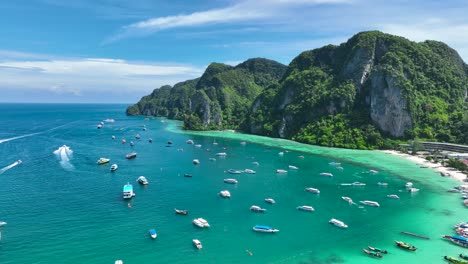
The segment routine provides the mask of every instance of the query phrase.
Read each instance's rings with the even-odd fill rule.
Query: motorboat
[[[98,124],[97,127],[97,129],[100,129],[104,126],[102,124]]]
[[[124,144],[126,143],[126,140],[124,139],[122,139],[121,143]]]
[[[331,173],[320,173],[320,176],[333,177],[333,174]]]
[[[194,147],[199,148],[203,147],[202,146],[201,144],[195,144]]]
[[[394,194],[391,194],[386,196],[389,198],[394,199],[400,199],[400,197],[399,196]]]
[[[460,235],[452,236],[450,236],[446,235],[442,237],[448,239],[451,241],[451,242],[460,246],[468,248],[468,238],[465,237]]]
[[[380,249],[375,247],[369,246],[368,245],[368,249],[372,251],[380,253],[386,254],[389,252],[386,250]]]
[[[185,142],[188,144],[194,144],[194,141],[190,139]]]
[[[337,162],[329,162],[328,164],[332,166],[338,166],[342,164],[338,162]]]
[[[227,153],[226,152],[221,152],[217,153],[214,155],[219,156],[223,157],[227,156]]]
[[[230,192],[227,190],[222,190],[224,191],[220,191],[220,193],[219,193],[221,197],[226,198],[230,198],[231,196]]]
[[[209,158],[210,161],[216,161],[216,158]]]
[[[313,212],[314,210],[315,209],[311,206],[304,205],[296,207],[297,210],[306,211]]]
[[[136,152],[131,152],[133,153],[130,153],[126,155],[126,159],[132,159],[136,158],[137,154]]]
[[[345,196],[341,197],[344,201],[346,201],[351,204],[353,204],[354,203],[352,199],[349,197],[343,197]]]
[[[249,169],[245,169],[244,172],[248,174],[256,174],[256,171]]]
[[[193,159],[192,163],[195,165],[201,164],[199,163],[201,162],[197,159]]]
[[[379,203],[374,201],[364,200],[365,201],[360,201],[360,203],[366,205],[375,207],[379,207],[380,205]]]
[[[305,157],[301,155],[297,157],[300,159],[304,159]]]
[[[260,225],[256,225],[253,227],[253,231],[267,233],[275,233],[280,231],[277,229],[272,228],[272,227]]]
[[[110,171],[116,171],[118,169],[118,165],[116,164],[112,164],[110,168]]]
[[[135,196],[135,193],[133,191],[133,187],[130,183],[126,183],[128,184],[124,185],[123,190],[123,199],[130,199]]]
[[[117,260],[116,259],[115,264],[124,264],[122,260]]]
[[[320,194],[320,190],[316,188],[307,187],[306,189],[305,187],[305,191],[317,194]]]
[[[229,169],[227,172],[231,174],[240,174],[243,172],[241,170]]]
[[[288,165],[288,168],[293,170],[297,170],[300,168],[296,167],[298,166]]]
[[[0,227],[8,224],[6,223],[8,222],[0,221],[0,222]]]
[[[197,218],[192,221],[192,223],[201,228],[210,227],[210,226],[206,220],[202,218]]]
[[[373,252],[371,251],[366,249],[362,249],[364,253],[370,256],[380,258],[384,257],[379,253],[377,252]]]
[[[174,208],[176,209],[174,209],[176,214],[184,215],[188,215],[189,214],[188,210],[181,210]]]
[[[376,170],[371,170],[373,169],[369,170],[369,173],[373,174],[377,174],[379,172]]]
[[[401,248],[412,251],[416,251],[417,249],[416,247],[409,244],[401,241],[397,241],[395,240],[396,245]]]
[[[250,207],[250,210],[254,212],[262,212],[262,213],[266,211],[266,209],[260,207],[255,205],[254,205]]]
[[[243,141],[239,143],[243,146],[247,145],[246,144],[246,143],[247,142]]]
[[[202,249],[202,245],[200,241],[197,239],[193,239],[192,241],[194,246],[198,249],[200,249],[198,250]]]
[[[460,260],[456,258],[449,256],[444,256],[444,259],[448,261],[449,263],[460,264],[468,264],[468,261],[462,260]],[[461,253],[460,255],[462,255]]]
[[[113,123],[116,121],[114,119],[108,118],[109,119],[104,119],[103,122]]]
[[[276,173],[287,173],[287,171],[282,169],[278,169],[277,168]]]
[[[270,198],[263,199],[266,200],[264,201],[271,204],[275,204],[276,203],[274,199]]]
[[[174,143],[171,141],[167,141],[167,145],[172,145]]]
[[[232,184],[236,184],[239,182],[235,179],[231,178],[226,178],[228,179],[224,179],[225,184],[226,183]]]
[[[284,154],[284,152],[279,152],[278,154],[279,156],[283,156]]]
[[[107,163],[111,160],[110,159],[106,158],[100,158],[97,162],[98,165],[102,165]]]
[[[344,169],[344,168],[340,166],[338,166],[334,167],[338,170],[343,171]]]
[[[382,186],[388,186],[388,183],[384,182],[378,182],[377,185]]]
[[[190,178],[194,176],[191,174],[184,174],[184,177],[187,177]]]
[[[417,192],[420,190],[416,188],[411,187],[413,188],[409,188],[408,191],[408,192],[415,193],[413,192]]]
[[[142,137],[138,134],[136,134],[135,137],[135,139],[140,139]]]
[[[137,180],[137,182],[143,185],[147,185],[149,183],[147,179],[145,179],[147,178],[143,176],[139,176]]]
[[[116,137],[114,135],[110,138],[113,140],[115,140]]]
[[[254,162],[251,163],[252,165],[259,166],[259,162],[254,161]]]
[[[348,225],[347,225],[343,222],[339,220],[333,218],[329,220],[329,223],[341,228],[348,228]]]
[[[405,185],[406,188],[411,188],[413,185],[413,183],[411,182],[407,182]]]
[[[153,139],[151,138],[149,138],[148,141],[149,143],[153,143]]]
[[[135,145],[133,141],[130,141],[129,145],[130,143],[130,146],[134,146]]]
[[[149,232],[150,236],[152,239],[156,239],[157,235],[156,230],[154,229],[150,229]]]
[[[354,182],[353,181],[352,186],[364,186],[367,184],[359,182],[358,182]]]

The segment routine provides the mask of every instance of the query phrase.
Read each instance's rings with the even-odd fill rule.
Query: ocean
[[[0,264],[48,263],[111,263],[120,258],[125,264],[140,263],[371,263],[378,261],[361,252],[369,245],[390,251],[381,261],[387,263],[442,263],[444,254],[454,256],[468,251],[441,238],[444,234],[454,234],[453,225],[461,221],[468,221],[468,214],[459,194],[448,193],[447,189],[459,184],[430,170],[394,156],[375,151],[346,150],[304,145],[290,141],[228,132],[188,132],[180,129],[181,123],[161,118],[126,117],[124,105],[59,104],[0,104],[0,220],[9,223],[0,228]],[[122,199],[122,187],[127,183],[132,183],[136,195],[130,202]],[[281,230],[274,234],[252,232],[253,225],[268,225]],[[416,246],[418,250],[413,253],[396,247],[393,240],[401,240]],[[205,218],[212,226],[208,229],[201,229],[192,224],[192,219]],[[227,174],[228,169],[253,169],[257,174]],[[332,217],[343,221],[350,227],[342,229],[327,223]],[[416,193],[405,192],[404,184],[411,180],[420,191]],[[401,230],[428,236],[429,240],[403,235]],[[377,201],[381,207],[371,207],[358,204],[362,200]],[[147,186],[139,185],[135,180],[142,174],[150,181]],[[301,205],[313,205],[315,212],[300,211],[295,208]],[[248,210],[254,204],[268,210],[264,213],[255,213]],[[198,251],[191,243],[196,238],[202,242],[204,248]],[[218,193],[228,189],[233,197],[224,200]],[[53,153],[65,144],[73,153]],[[174,214],[174,208],[190,210],[187,216]],[[110,158],[110,163],[97,166],[96,161],[102,157]],[[147,232],[153,227],[159,236],[153,241]],[[340,185],[357,181],[365,183],[362,187]],[[225,184],[224,178],[236,178],[239,184]],[[305,192],[306,187],[319,188],[320,194]],[[357,204],[349,205],[341,196],[351,197]],[[136,159],[126,160],[125,154],[137,152]],[[109,172],[112,163],[120,165],[116,172]],[[107,118],[116,122],[105,122],[100,130],[96,126]],[[264,203],[267,197],[275,198],[276,204]],[[388,199],[387,194],[397,194],[401,199]],[[227,152],[226,158],[215,156],[219,152]],[[333,173],[333,177],[319,176],[323,172]],[[276,173],[277,169],[289,170],[284,175]],[[200,165],[193,165],[192,159],[200,159]],[[389,186],[379,186],[377,182],[386,182]],[[297,166],[298,170],[288,169],[289,165]],[[196,144],[186,144],[191,138]],[[193,174],[191,179],[183,174]],[[332,161],[341,165],[330,165]]]

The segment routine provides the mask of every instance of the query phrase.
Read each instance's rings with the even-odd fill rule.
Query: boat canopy
[[[124,185],[123,190],[123,192],[132,192],[133,190],[133,189],[132,185],[128,184],[126,185]]]
[[[464,242],[468,243],[468,238],[467,238],[463,236],[458,235],[456,236],[452,236],[452,238],[460,241],[464,241]]]
[[[262,225],[256,225],[255,228],[260,229],[267,229],[265,230],[271,229],[271,227]]]

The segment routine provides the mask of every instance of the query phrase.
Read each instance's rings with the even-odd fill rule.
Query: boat
[[[216,161],[216,158],[209,158],[210,161]]]
[[[405,185],[406,188],[411,188],[413,185],[413,183],[411,182],[407,182]]]
[[[348,228],[348,225],[347,225],[343,222],[339,220],[333,218],[329,220],[329,223],[341,228]]]
[[[444,256],[444,259],[451,263],[458,264],[468,264],[468,262],[463,260],[460,260],[456,258],[449,256]]]
[[[287,171],[282,169],[278,169],[277,168],[276,173],[287,173]]]
[[[256,174],[256,171],[249,169],[245,169],[244,172],[248,174]]]
[[[152,143],[153,141],[152,137],[151,139],[150,137],[148,140],[149,143]]]
[[[126,155],[126,159],[131,159],[136,158],[137,154],[136,152],[131,152],[133,153],[130,153]]]
[[[401,248],[412,251],[416,251],[417,249],[416,247],[409,244],[401,241],[397,241],[395,240],[396,245]]]
[[[279,156],[283,156],[284,154],[284,152],[279,152],[278,154]]]
[[[386,250],[384,250],[377,248],[369,246],[368,245],[368,249],[372,251],[381,253],[386,254],[389,252]]]
[[[297,166],[289,165],[288,166],[289,169],[298,170],[298,167]]]
[[[345,196],[341,197],[341,198],[351,204],[354,203],[352,199],[349,197],[343,197]]]
[[[110,160],[111,159],[105,158],[100,158],[97,162],[98,165],[100,165],[108,163]]]
[[[202,218],[197,218],[192,221],[192,223],[201,228],[210,227],[210,226],[206,220]]]
[[[130,146],[134,146],[135,145],[133,141],[130,141],[129,145],[130,143]]]
[[[133,186],[131,184],[127,183],[128,184],[124,185],[123,190],[123,199],[130,199],[135,196],[135,193],[133,191]]]
[[[394,194],[391,194],[386,196],[389,198],[394,199],[400,199],[400,197],[399,196]]]
[[[0,221],[0,222],[0,227],[8,224],[6,223],[8,222]]]
[[[194,175],[190,174],[184,174],[184,177],[190,177],[190,178]]]
[[[320,173],[320,176],[333,177],[333,174],[331,173]]]
[[[309,188],[305,188],[305,191],[310,192],[317,194],[320,194],[320,190],[315,188],[307,187]]]
[[[243,146],[247,145],[246,144],[246,143],[247,142],[243,141],[239,143]]]
[[[304,205],[296,207],[297,210],[306,211],[313,212],[314,210],[315,209],[311,206]]]
[[[275,233],[280,231],[277,229],[272,228],[272,227],[260,225],[256,225],[253,227],[253,231],[267,233]]]
[[[112,123],[116,121],[113,119],[107,118],[109,119],[104,119],[103,122],[107,122]]]
[[[354,182],[353,181],[352,186],[364,186],[367,184],[359,182],[358,182]]]
[[[375,170],[370,169],[372,170],[369,170],[369,173],[373,174],[377,174],[379,172]]]
[[[270,198],[263,199],[266,200],[264,201],[271,204],[275,204],[276,203],[274,199]]]
[[[201,164],[199,163],[201,162],[197,159],[193,159],[192,163],[195,165]]]
[[[135,139],[140,139],[141,138],[139,134],[136,134],[135,137]]]
[[[97,129],[101,129],[103,125],[102,124],[98,124],[97,127]]]
[[[384,257],[379,253],[377,252],[373,252],[366,249],[362,249],[364,253],[365,253],[370,256],[380,258]]]
[[[155,239],[157,236],[156,230],[155,229],[151,229],[150,228],[149,233],[152,239]]]
[[[124,144],[126,143],[126,140],[124,139],[122,139],[121,143]]]
[[[329,162],[328,164],[332,166],[338,166],[342,164],[338,162],[337,162]]]
[[[197,239],[193,239],[192,241],[194,246],[198,249],[200,249],[198,250],[202,249],[202,245],[200,241]]]
[[[260,207],[255,205],[254,205],[250,207],[250,210],[254,212],[262,212],[262,213],[266,211],[266,209]]]
[[[229,169],[227,172],[231,174],[240,174],[243,172],[241,170]]]
[[[384,182],[378,182],[377,185],[382,186],[388,186],[388,183]]]
[[[254,165],[259,166],[259,162],[253,162],[250,164]]]
[[[379,207],[380,205],[379,203],[374,201],[364,200],[365,201],[360,201],[361,204],[367,205],[375,207]]]
[[[147,179],[143,176],[139,176],[137,180],[137,182],[143,185],[147,185],[149,183]]]
[[[217,153],[214,155],[223,157],[227,156],[227,153],[226,152],[219,152],[221,153]]]
[[[468,238],[465,237],[460,235],[452,236],[445,235],[447,236],[443,236],[443,238],[449,239],[451,242],[456,244],[460,246],[468,248]]]
[[[116,137],[114,135],[110,138],[113,140],[115,140]]]
[[[194,147],[201,148],[203,146],[200,144],[195,144]]]
[[[190,139],[185,142],[188,144],[194,144],[194,141]]]
[[[299,157],[297,158],[304,159],[304,156],[300,155],[301,156],[297,156]]]
[[[188,210],[181,210],[174,208],[176,209],[174,209],[176,214],[184,215],[188,215],[189,211],[188,213]]]
[[[124,264],[122,260],[117,260],[116,259],[115,264]]]
[[[408,192],[415,193],[413,192],[417,192],[420,190],[416,188],[410,188],[409,187]]]
[[[236,184],[239,182],[235,179],[231,178],[226,178],[228,179],[224,179],[225,184],[226,183],[232,184]]]
[[[230,192],[227,190],[222,190],[224,191],[220,191],[220,193],[219,193],[221,197],[226,198],[230,198],[231,196]]]
[[[118,165],[116,164],[112,164],[110,168],[110,171],[116,171],[118,169]]]
[[[463,259],[468,260],[468,255],[459,254],[459,257]]]
[[[465,206],[468,206],[468,199],[465,199],[463,203],[464,203]]]

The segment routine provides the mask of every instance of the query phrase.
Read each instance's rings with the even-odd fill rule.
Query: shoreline
[[[455,169],[450,167],[446,167],[439,163],[434,163],[429,161],[424,158],[404,153],[394,150],[376,150],[383,153],[392,155],[397,156],[403,159],[405,159],[414,163],[417,165],[426,167],[431,169],[438,173],[439,173],[442,177],[446,177],[452,178],[460,182],[465,183],[464,180],[468,178],[463,172],[455,170]],[[443,176],[441,175],[446,175],[448,176]]]

